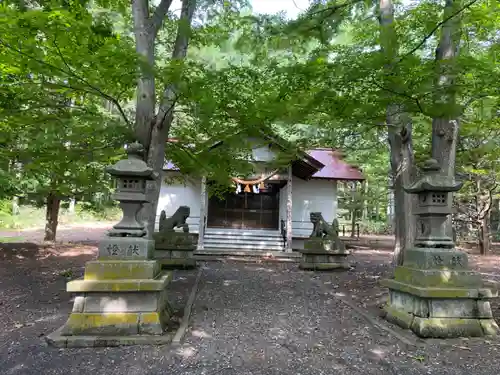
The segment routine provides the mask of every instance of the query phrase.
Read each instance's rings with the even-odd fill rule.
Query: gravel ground
[[[87,243],[57,245],[3,244],[0,254],[0,374],[131,374],[191,374],[196,375],[297,374],[381,374],[498,375],[500,371],[500,339],[428,340],[422,347],[408,346],[391,333],[366,320],[338,298],[336,294],[344,296],[373,316],[373,320],[416,342],[414,337],[376,317],[378,300],[384,296],[384,291],[377,287],[377,281],[389,272],[390,253],[382,251],[355,251],[356,268],[350,272],[317,273],[297,270],[296,264],[273,263],[209,262],[199,264],[203,271],[189,329],[181,347],[139,347],[76,349],[57,349],[46,346],[43,337],[63,324],[71,308],[71,296],[64,291],[67,278],[81,277],[85,262],[95,257],[96,247]],[[182,311],[198,271],[176,271],[171,288],[171,302],[179,315]],[[490,278],[499,278],[500,257],[471,259],[474,266]],[[495,309],[496,319],[500,319],[500,311]]]

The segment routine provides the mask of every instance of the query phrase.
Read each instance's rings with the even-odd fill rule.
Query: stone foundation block
[[[389,306],[394,310],[400,311],[409,314],[417,316],[425,317],[429,316],[429,308],[427,300],[422,299],[410,294],[389,290]]]
[[[337,251],[327,251],[320,249],[314,248],[316,249],[307,249],[301,250],[302,257],[299,266],[300,269],[309,270],[322,270],[345,269],[350,269],[350,264],[347,258],[349,252],[345,250]]]
[[[84,295],[84,307],[83,312],[95,313],[130,312],[157,311],[160,306],[158,305],[165,299],[160,295],[166,294],[166,290],[161,292],[140,292],[106,293],[89,293]]]
[[[157,232],[153,234],[153,238],[155,242],[155,249],[158,250],[190,250],[194,251],[196,247],[197,240],[195,235],[189,233],[177,232],[172,231],[170,232]]]
[[[411,327],[411,330],[420,337],[425,338],[448,338],[471,337],[480,337],[486,335],[484,333],[479,319],[442,318],[428,318],[414,317]]]
[[[435,269],[427,270],[402,266],[396,267],[394,277],[397,281],[420,287],[436,287],[443,288],[456,287],[465,288],[476,288],[482,285],[481,277],[477,272],[465,270],[455,270]]]
[[[480,320],[481,328],[482,328],[485,335],[490,336],[495,336],[500,335],[500,329],[497,323],[494,319],[482,319]]]
[[[89,293],[79,297],[83,297],[83,312],[72,312],[60,333],[63,336],[83,336],[87,335],[114,336],[124,336],[141,334],[156,335],[161,335],[164,331],[172,314],[172,310],[167,298],[167,293],[165,289],[161,292],[139,293],[119,293],[115,294],[97,293]],[[81,305],[81,299],[77,302]]]
[[[304,251],[310,250],[315,251],[332,252],[345,254],[349,254],[349,251],[345,249],[344,244],[339,240],[333,240],[318,238],[308,238],[304,243]]]
[[[172,310],[168,301],[166,288],[172,277],[171,272],[166,272],[154,278],[142,279],[73,280],[67,284],[67,291],[79,293],[75,298],[72,312],[64,326],[59,330],[56,336],[65,337],[81,337],[86,342],[92,342],[91,336],[111,336],[122,338],[137,335],[162,335],[172,314]],[[84,275],[91,277],[106,275],[116,266],[122,274],[129,267],[133,270],[139,269],[138,274],[157,272],[160,266],[154,261],[114,261],[106,262],[97,261],[90,264],[89,270]],[[75,345],[79,345],[78,340],[70,340]],[[64,342],[63,337],[57,340]]]
[[[465,288],[455,287],[455,288],[421,287],[404,283],[391,279],[380,280],[382,285],[392,290],[396,290],[414,295],[419,297],[432,298],[455,298],[459,299],[466,298],[471,298],[475,299],[480,298],[492,298],[497,296],[498,292],[487,288]]]
[[[465,252],[454,249],[440,248],[412,248],[405,251],[404,266],[411,268],[431,270],[439,269],[454,270],[468,270],[468,260],[467,255]]]
[[[80,293],[91,292],[136,292],[140,291],[149,292],[153,292],[160,291],[166,288],[172,277],[171,271],[160,275],[155,279],[142,279],[98,280],[87,280],[83,279],[71,281],[67,283],[67,291],[70,292]]]
[[[414,318],[413,314],[404,310],[396,308],[390,305],[388,305],[383,308],[384,312],[384,316],[386,320],[401,327],[408,330],[411,326]]]
[[[429,300],[429,316],[433,318],[477,318],[481,319],[486,318],[492,318],[491,308],[487,309],[488,308],[479,309],[479,304],[484,304],[486,302],[489,306],[489,301],[482,301],[473,299],[435,299],[433,300]]]
[[[87,335],[138,335],[139,313],[71,313],[61,333],[64,336]]]
[[[100,260],[96,261],[90,261],[86,263],[84,278],[86,280],[102,280],[125,279],[154,279],[160,271],[160,266],[155,260],[131,260],[133,261],[127,260]]]
[[[171,314],[171,309],[167,305],[161,311],[141,313],[72,313],[60,332],[62,336],[85,336],[89,335],[110,336],[127,336],[140,334],[155,335],[162,335],[166,327]]]
[[[471,337],[489,335],[494,335],[499,333],[498,327],[492,317],[492,313],[489,300],[482,297],[485,293],[467,291],[462,293],[462,297],[458,297],[455,289],[448,290],[450,294],[446,295],[447,289],[443,289],[438,293],[419,293],[420,295],[407,292],[412,289],[399,283],[387,283],[391,285],[388,304],[384,307],[385,319],[406,329],[410,329],[419,336],[425,338],[444,338]]]
[[[157,259],[163,268],[192,268],[196,267],[196,261],[193,256],[196,248],[196,241],[194,236],[188,233],[170,232],[166,232],[162,233],[155,233],[154,237],[155,239],[155,259]]]
[[[138,328],[140,334],[157,335],[163,334],[171,316],[172,316],[173,312],[169,304],[168,303],[163,305],[163,310],[157,312],[141,313],[139,317],[139,324]]]
[[[63,348],[105,347],[111,347],[135,345],[162,345],[170,343],[172,340],[173,335],[171,334],[165,333],[161,335],[148,335],[144,334],[140,335],[118,336],[100,336],[96,335],[74,336],[65,336],[61,335],[62,327],[54,332],[46,336],[47,343],[54,347]]]

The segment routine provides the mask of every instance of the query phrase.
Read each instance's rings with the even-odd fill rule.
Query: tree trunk
[[[389,183],[389,187],[387,191],[387,213],[386,211],[387,217],[387,223],[390,227],[395,228],[394,206],[394,194],[392,178],[391,176],[391,182]]]
[[[368,183],[366,180],[362,182],[362,190],[363,194],[361,202],[361,219],[365,221],[367,220],[368,216],[368,211],[369,211],[367,199],[368,193]]]
[[[491,212],[493,205],[493,190],[489,190],[485,195],[484,187],[480,176],[476,176],[476,195],[475,199],[477,216],[478,240],[478,246],[481,255],[486,255],[490,249],[491,225],[490,227]]]
[[[498,199],[497,201],[496,199],[497,207],[497,225],[496,232],[500,232],[500,199]]]
[[[44,241],[56,241],[56,234],[58,223],[58,218],[60,207],[61,200],[54,192],[50,192],[47,196],[46,201],[46,221],[45,230]]]
[[[152,26],[149,14],[149,0],[132,0],[132,12],[136,47],[136,51],[139,57],[139,75],[137,84],[136,99],[135,131],[137,139],[146,149],[145,157],[146,159],[151,139],[151,131],[155,110],[156,101],[155,96],[154,63],[155,62],[154,43],[156,35],[152,31]]]
[[[71,199],[70,197],[68,209],[68,213],[72,215],[75,214],[76,202],[76,200],[73,196]]]
[[[19,201],[19,197],[18,196],[14,196],[12,199],[12,215],[15,216],[19,215],[20,213]]]
[[[403,190],[411,183],[414,160],[412,142],[412,125],[410,117],[405,113],[403,105],[395,102],[389,102],[386,112],[386,122],[388,130],[388,139],[390,147],[390,160],[393,179],[394,207],[395,221],[394,219],[395,241],[393,260],[394,265],[403,265],[404,251],[412,246],[415,234],[415,219],[413,213],[413,198]],[[394,6],[392,0],[380,0],[379,5],[381,30],[380,34],[381,46],[386,59],[386,85],[393,92],[398,92],[400,84],[397,80],[397,68],[394,63],[398,53],[398,44],[394,21]]]
[[[171,126],[174,116],[174,110],[177,99],[178,86],[177,82],[171,82],[166,85],[154,123],[151,132],[151,141],[148,150],[147,163],[155,171],[161,174],[165,160],[165,148]],[[183,0],[182,5],[181,14],[174,47],[172,54],[172,60],[182,60],[186,57],[189,41],[191,29],[190,28],[196,5],[196,0]],[[153,233],[161,185],[161,179],[158,179],[148,184],[149,205],[145,205],[145,212],[143,213],[146,219],[148,232]]]
[[[482,219],[479,223],[478,243],[479,247],[480,255],[485,255],[489,253],[490,249],[490,237],[489,216],[489,211]]]
[[[460,15],[456,15],[450,18],[461,7],[462,0],[446,0],[443,15],[443,20],[447,20],[441,28],[441,32],[439,44],[436,50],[436,62],[435,95],[434,100],[435,104],[434,113],[432,124],[432,156],[440,165],[442,174],[449,177],[455,177],[456,148],[458,137],[460,110],[456,103],[456,89],[455,85],[456,67],[455,60],[458,55],[459,44],[460,40]],[[450,237],[453,233],[452,226],[452,219],[450,214],[446,223],[446,231]],[[448,199],[450,206],[452,201],[452,194],[450,193]]]
[[[405,250],[410,248],[413,244],[416,232],[416,221],[414,215],[413,197],[404,191],[404,187],[410,185],[412,181],[414,159],[411,134],[412,126],[409,120],[405,127],[399,133],[395,130],[399,128],[396,124],[400,124],[404,123],[399,117],[388,113],[387,117],[389,141],[391,152],[390,159],[391,167],[394,177],[393,183],[395,222],[394,220],[395,240],[393,262],[394,266],[403,264]]]
[[[155,116],[156,109],[154,71],[155,56],[154,51],[154,44],[156,36],[166,14],[173,0],[161,0],[152,17],[149,15],[149,0],[132,0],[132,12],[134,23],[134,32],[136,44],[136,51],[141,58],[140,63],[140,75],[137,85],[137,96],[135,126],[135,133],[137,138],[145,147],[145,160],[154,171],[161,175],[163,168],[165,156],[165,146],[173,118],[173,112],[176,100],[177,88],[177,82],[170,82],[166,86],[157,112]],[[186,56],[190,33],[190,27],[196,5],[196,0],[182,0],[182,9],[172,56],[172,60],[182,60]],[[140,214],[141,219],[145,221],[149,237],[153,233],[161,183],[161,178],[147,184],[147,195],[149,203],[145,205]]]
[[[12,165],[12,169],[15,174],[16,179],[19,183],[21,180],[21,175],[23,164],[14,160],[13,159]],[[19,196],[14,196],[12,199],[12,214],[15,216],[20,214],[19,200]]]

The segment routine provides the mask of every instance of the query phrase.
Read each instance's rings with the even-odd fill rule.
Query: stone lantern
[[[123,217],[121,221],[113,227],[109,234],[110,236],[135,237],[142,237],[146,235],[145,225],[138,220],[137,216],[144,203],[148,202],[146,198],[146,184],[147,180],[154,180],[159,176],[143,161],[144,147],[136,141],[127,148],[128,159],[118,161],[115,165],[107,168],[107,172],[117,179],[117,188],[113,198],[120,202],[120,206],[123,212]]]
[[[450,193],[458,191],[463,184],[441,174],[438,163],[431,159],[424,164],[422,177],[405,189],[409,193],[418,195],[418,201],[416,209],[417,223],[417,231],[414,247],[405,251],[403,265],[396,267],[393,279],[382,280],[382,285],[389,287],[389,300],[384,309],[386,319],[405,328],[409,328],[419,336],[441,338],[498,334],[499,329],[493,318],[489,300],[498,295],[496,286],[485,284],[478,273],[470,270],[466,253],[455,248],[453,240],[446,232],[446,220],[451,211]]]
[[[453,239],[446,234],[446,224],[447,218],[451,213],[451,201],[449,201],[452,192],[456,192],[462,187],[463,183],[445,177],[440,174],[440,167],[435,159],[429,159],[422,168],[423,174],[422,178],[418,180],[410,186],[404,189],[408,193],[418,195],[417,209],[415,213],[417,217],[417,235],[415,241],[415,247],[431,247],[454,248]]]
[[[143,224],[136,216],[146,201],[146,182],[157,177],[141,158],[143,146],[135,142],[127,149],[128,157],[106,170],[118,179],[118,184],[114,198],[118,200],[123,211],[123,219],[100,241],[97,260],[86,263],[83,279],[71,281],[67,284],[67,292],[76,293],[72,312],[64,326],[46,338],[50,344],[63,347],[108,346],[139,344],[159,344],[169,342],[171,335],[163,335],[171,315],[171,310],[167,297],[167,286],[171,278],[171,272],[162,272],[159,263],[153,259],[154,243]]]

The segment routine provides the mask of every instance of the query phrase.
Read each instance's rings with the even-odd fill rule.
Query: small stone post
[[[108,173],[117,178],[118,184],[114,198],[118,200],[123,211],[123,217],[99,243],[97,260],[87,262],[83,279],[71,281],[67,284],[67,292],[76,293],[72,312],[65,325],[48,337],[47,341],[51,344],[62,347],[109,346],[136,344],[154,344],[168,342],[170,337],[163,334],[172,312],[167,299],[166,287],[171,279],[171,272],[160,273],[161,268],[158,262],[153,260],[154,250],[154,242],[148,235],[145,225],[137,216],[146,200],[146,182],[157,177],[142,159],[143,146],[135,142],[127,150],[128,158],[120,161],[107,169]]]
[[[491,335],[498,334],[499,328],[493,318],[489,300],[498,295],[496,287],[483,283],[479,274],[469,269],[467,254],[455,248],[453,240],[446,232],[446,221],[451,212],[450,193],[458,191],[463,184],[440,174],[440,168],[437,162],[431,158],[425,165],[422,178],[404,189],[409,193],[418,195],[417,218],[417,233],[414,247],[405,252],[403,266],[396,267],[393,279],[382,280],[382,285],[389,287],[389,302],[384,309],[386,319],[404,328],[409,328],[420,337],[446,338]]]

